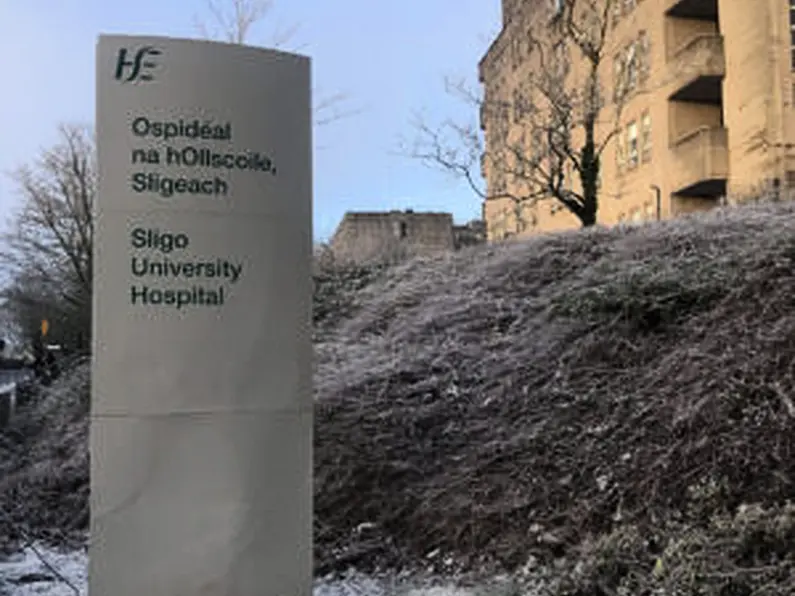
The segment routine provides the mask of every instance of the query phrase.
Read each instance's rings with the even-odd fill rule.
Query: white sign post
[[[221,43],[152,37],[100,36],[97,55],[97,142],[99,175],[94,244],[94,334],[91,439],[91,538],[89,579],[91,596],[306,596],[312,584],[311,156],[310,64],[307,58],[286,53]]]

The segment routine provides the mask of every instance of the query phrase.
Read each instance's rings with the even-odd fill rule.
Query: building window
[[[544,131],[540,128],[532,128],[530,135],[531,147],[534,151],[534,154],[537,154],[544,144]]]
[[[614,60],[614,100],[618,103],[637,90],[639,80],[645,80],[648,76],[648,59],[643,55],[649,51],[645,32],[641,38],[629,44]]]
[[[507,186],[506,179],[504,171],[500,170],[494,172],[494,196],[504,196],[507,190]]]
[[[521,118],[521,91],[516,87],[513,91],[513,99],[512,106],[513,122],[518,123]]]
[[[638,136],[637,123],[633,121],[628,124],[626,133],[627,135],[627,160],[629,169],[638,166]]]
[[[641,31],[639,35],[637,44],[638,64],[638,73],[639,81],[643,84],[648,80],[650,69],[650,45],[648,35],[646,31]]]
[[[515,108],[518,112],[518,117],[520,121],[533,113],[534,107],[532,103],[532,75],[528,75],[526,80],[521,83],[517,89],[514,96]]]
[[[643,162],[648,162],[651,158],[652,144],[651,117],[648,110],[642,114],[641,121],[641,158]]]
[[[614,0],[612,8],[612,25],[615,29],[620,21],[622,14],[622,4],[621,0]]]
[[[562,40],[555,43],[552,49],[553,50],[552,57],[553,64],[551,66],[555,75],[561,77],[567,75],[569,70],[568,51],[565,41]]]
[[[512,40],[511,45],[511,66],[514,71],[518,69],[521,63],[521,44],[520,39],[517,37]]]
[[[496,219],[494,227],[494,234],[496,239],[504,239],[506,235],[506,210],[504,209],[498,213],[495,219]]]
[[[627,93],[632,93],[636,88],[638,80],[638,60],[637,43],[633,42],[626,48],[625,67],[626,89]]]
[[[408,229],[407,224],[404,220],[400,222],[396,222],[395,229],[395,235],[400,239],[405,239],[408,234]]]
[[[614,100],[616,103],[620,102],[624,94],[624,56],[620,54],[614,58]]]
[[[790,0],[789,21],[791,29],[791,47],[792,45],[791,54],[791,66],[793,71],[795,71],[795,0]]]
[[[625,137],[623,132],[617,135],[616,142],[616,165],[618,173],[622,173],[626,164],[626,148]]]

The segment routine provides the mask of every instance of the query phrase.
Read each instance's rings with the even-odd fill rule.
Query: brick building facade
[[[606,144],[601,163],[598,222],[606,225],[668,217],[713,207],[725,200],[735,201],[772,187],[791,194],[795,181],[795,0],[599,0],[611,4],[606,49],[599,73],[605,104],[600,115],[600,138],[615,134]],[[564,0],[503,0],[503,28],[478,66],[486,100],[516,109],[512,102],[523,85],[540,67],[527,39],[552,28],[548,26]],[[579,220],[553,199],[522,205],[511,199],[496,198],[502,185],[511,185],[493,168],[483,167],[490,197],[483,205],[489,240],[577,227]],[[481,113],[487,152],[522,135],[522,123],[512,118],[510,108],[505,114]],[[614,99],[618,79],[632,84],[619,110]],[[508,120],[508,134],[498,134],[497,116]],[[574,79],[580,65],[573,59]]]

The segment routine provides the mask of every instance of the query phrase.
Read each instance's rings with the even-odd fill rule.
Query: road
[[[34,373],[29,369],[18,369],[16,370],[0,369],[0,388],[2,388],[9,384],[19,383],[32,378]],[[2,389],[0,393],[3,393]]]

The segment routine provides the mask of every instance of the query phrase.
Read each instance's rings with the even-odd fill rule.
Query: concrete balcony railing
[[[673,166],[670,171],[672,189],[675,195],[690,197],[717,198],[724,194],[729,171],[728,146],[727,130],[722,128],[701,127],[693,131],[681,136],[672,143],[670,148],[673,156]]]
[[[723,37],[715,34],[697,35],[673,51],[669,57],[668,62],[669,77],[672,82],[673,89],[669,99],[675,101],[683,101],[713,104],[720,104],[722,97],[722,83],[726,70]]]

